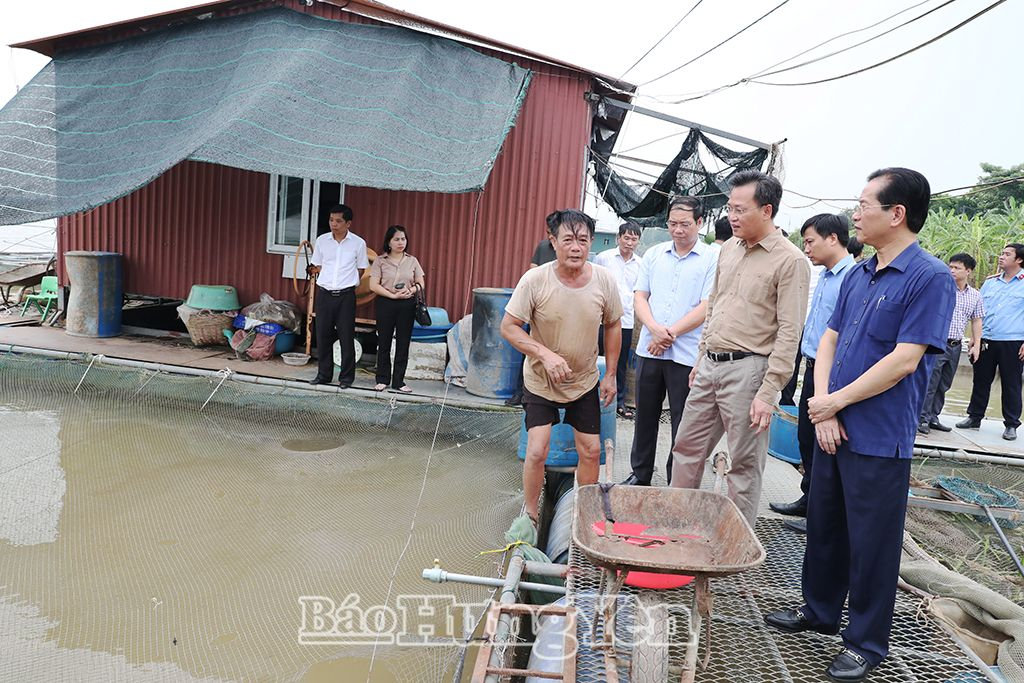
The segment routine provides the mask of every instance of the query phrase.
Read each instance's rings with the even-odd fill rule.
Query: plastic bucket
[[[798,410],[796,406],[779,406],[771,417],[768,454],[783,461],[793,464],[799,464],[801,459],[797,437],[797,420]],[[777,411],[784,411],[783,415]]]
[[[575,439],[572,427],[560,422],[552,427],[549,448],[549,454],[545,463],[546,467],[577,467],[579,458],[575,445]],[[600,455],[600,463],[605,464],[605,441],[610,438],[615,444],[616,434],[616,404],[613,400],[610,406],[601,406],[600,435],[601,446]],[[518,458],[525,461],[527,445],[527,432],[524,413],[522,417],[518,450]],[[603,378],[605,373],[605,361],[604,357],[599,357],[597,363],[600,377]],[[564,419],[564,410],[559,410],[560,419]]]

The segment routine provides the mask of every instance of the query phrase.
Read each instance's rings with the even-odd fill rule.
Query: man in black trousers
[[[369,265],[365,241],[350,231],[354,213],[348,206],[339,204],[330,209],[329,222],[330,232],[322,235],[315,242],[310,271],[318,276],[315,298],[316,336],[318,372],[309,384],[330,384],[333,376],[333,343],[340,339],[341,353],[341,365],[338,385],[344,390],[352,385],[355,375],[355,292],[364,271]]]
[[[819,343],[815,365],[815,394],[808,407],[817,437],[807,511],[807,539],[802,578],[803,605],[766,614],[765,622],[781,631],[838,634],[848,597],[848,624],[842,633],[843,647],[824,673],[834,681],[863,681],[888,654],[899,572],[913,448],[920,411],[934,361],[945,349],[955,298],[953,281],[946,266],[921,248],[916,239],[927,216],[931,188],[922,174],[903,168],[885,168],[870,175],[853,216],[858,238],[876,249],[876,255],[852,267],[843,282],[836,308]]]
[[[812,297],[801,341],[799,359],[804,359],[806,365],[798,410],[798,444],[804,472],[801,482],[802,496],[792,503],[770,503],[769,508],[781,514],[806,517],[807,495],[810,486],[815,438],[815,430],[808,413],[809,398],[814,395],[814,368],[818,345],[835,308],[843,280],[854,264],[854,257],[847,252],[849,237],[849,223],[844,214],[819,214],[807,220],[801,229],[805,253],[813,265],[824,267]],[[798,532],[806,532],[806,523],[802,518],[786,522],[786,526]]]

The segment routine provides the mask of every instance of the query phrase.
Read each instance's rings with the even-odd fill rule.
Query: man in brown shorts
[[[522,277],[506,307],[501,329],[504,338],[525,355],[523,401],[528,438],[523,477],[526,512],[536,523],[552,426],[560,421],[559,409],[565,409],[564,422],[573,428],[579,460],[576,477],[580,485],[592,484],[598,481],[600,444],[600,408],[614,403],[616,394],[615,372],[611,369],[599,382],[597,330],[603,323],[606,368],[615,368],[620,354],[622,305],[615,278],[607,269],[587,262],[595,228],[594,220],[578,210],[560,210],[550,215],[547,221],[557,260],[532,269]],[[529,335],[522,327],[530,324]]]

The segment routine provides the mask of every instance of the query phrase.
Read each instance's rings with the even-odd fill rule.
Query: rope
[[[234,373],[230,368],[224,368],[217,373],[222,376],[221,380],[214,389],[213,391],[200,408],[200,412],[202,412],[213,397],[221,387],[225,381],[231,377]]]
[[[450,381],[445,381],[445,391],[442,397],[440,408],[426,464],[424,470],[419,493],[414,510],[405,544],[394,565],[384,602],[385,606],[389,604],[394,587],[399,567],[411,543],[426,486],[431,463],[435,450],[436,442],[450,387]],[[380,639],[379,631],[376,635],[369,665],[366,682],[370,683]]]
[[[76,394],[84,381],[86,377],[96,361],[103,358],[103,354],[93,355],[85,371],[79,381],[73,393]]]

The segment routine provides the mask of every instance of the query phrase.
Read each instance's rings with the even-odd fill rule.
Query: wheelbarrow
[[[614,647],[614,629],[617,598],[629,571],[690,575],[694,577],[694,590],[682,683],[693,683],[695,676],[702,619],[710,620],[712,601],[709,578],[742,572],[757,567],[765,560],[765,550],[735,504],[726,496],[703,490],[597,484],[578,489],[573,526],[573,541],[585,556],[602,570],[598,604],[603,603],[604,637],[598,648],[604,651],[608,681],[618,681]]]
[[[11,302],[11,294],[14,287],[25,288],[40,284],[46,274],[53,272],[54,258],[49,261],[33,263],[18,266],[0,273],[0,296],[4,305],[10,305],[14,303],[21,304],[20,297],[17,302]]]

